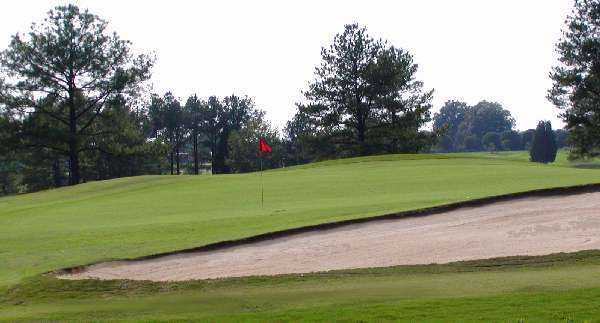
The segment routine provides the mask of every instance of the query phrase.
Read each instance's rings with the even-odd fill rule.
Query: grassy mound
[[[600,170],[565,167],[566,162],[554,166],[528,163],[524,153],[508,154],[389,155],[331,161],[265,172],[263,176],[265,191],[265,207],[260,208],[259,177],[257,173],[234,175],[204,176],[146,176],[95,182],[70,187],[0,199],[0,290],[29,277],[55,269],[114,259],[129,258],[200,246],[215,242],[246,237],[262,233],[327,222],[378,215],[527,190],[600,182]]]

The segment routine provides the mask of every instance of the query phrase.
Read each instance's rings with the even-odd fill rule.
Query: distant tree
[[[4,73],[0,77],[0,102],[13,111],[24,114],[37,115],[42,114],[55,121],[52,130],[59,141],[51,142],[44,137],[33,136],[29,138],[28,147],[50,149],[69,158],[69,184],[73,185],[81,182],[80,165],[80,156],[82,152],[96,149],[89,140],[102,135],[93,131],[94,125],[110,100],[117,96],[127,99],[136,96],[140,84],[149,78],[153,60],[145,55],[134,57],[130,51],[130,42],[121,39],[114,33],[108,33],[106,21],[86,11],[80,11],[76,5],[58,6],[49,12],[47,17],[41,24],[33,24],[28,35],[24,37],[18,34],[13,37],[9,47],[0,54],[0,65]],[[43,120],[35,118],[31,120]]]
[[[550,121],[540,121],[535,131],[534,137],[532,145],[530,152],[530,160],[534,162],[545,163],[550,163],[555,161],[557,150],[554,131],[552,129]]]
[[[284,159],[286,163],[294,165],[306,163],[318,159],[318,153],[323,151],[319,149],[313,150],[320,145],[317,144],[321,135],[318,131],[318,127],[314,124],[309,116],[298,110],[295,115],[286,124],[283,130],[283,145],[285,152]],[[331,150],[325,153],[327,155],[333,155],[335,151]]]
[[[186,123],[186,127],[189,132],[191,139],[192,143],[193,165],[193,173],[197,175],[199,174],[199,137],[202,130],[202,126],[203,108],[205,111],[207,103],[198,99],[197,95],[193,95],[188,98],[184,107],[185,119]]]
[[[455,146],[452,137],[449,135],[442,135],[439,139],[437,143],[437,149],[442,152],[451,152],[455,150]]]
[[[482,149],[481,143],[486,133],[504,133],[513,129],[515,122],[509,111],[503,108],[499,103],[484,101],[480,102],[474,106],[468,106],[466,103],[458,101],[447,101],[437,114],[434,115],[434,122],[433,127],[434,131],[440,134],[443,133],[450,138],[439,138],[445,141],[445,145],[444,150],[451,151],[468,150],[470,151]],[[466,139],[473,136],[480,142],[477,145],[471,138],[467,144]],[[495,145],[495,149],[502,149],[502,145]],[[447,146],[452,143],[452,147]]]
[[[16,155],[15,148],[19,143],[19,138],[15,136],[16,131],[15,127],[18,126],[12,121],[0,105],[0,196],[16,193],[18,190],[18,179],[16,178],[18,174],[18,170],[21,166]]]
[[[229,157],[227,162],[233,172],[238,173],[260,170],[260,162],[257,154],[259,138],[264,138],[274,151],[269,158],[263,158],[263,168],[266,169],[279,167],[282,155],[280,147],[280,142],[277,131],[265,119],[265,112],[257,110],[252,112],[248,121],[238,130],[232,132],[229,138]]]
[[[572,14],[566,19],[566,27],[563,31],[563,36],[556,46],[559,56],[560,64],[553,69],[550,75],[554,83],[549,92],[548,98],[562,111],[561,116],[570,134],[571,152],[571,158],[577,158],[594,157],[600,155],[600,21],[599,17],[600,7],[600,0],[575,0]]]
[[[16,149],[20,144],[20,139],[18,135],[17,135],[19,124],[18,122],[15,122],[9,113],[0,105],[0,156],[5,156]]]
[[[416,153],[433,145],[437,135],[428,131],[420,129],[431,120],[430,110],[433,91],[424,91],[422,82],[416,80],[417,64],[414,63],[412,55],[402,49],[383,46],[376,58],[376,63],[372,65],[366,79],[372,89],[367,101],[367,106],[371,105],[376,117],[372,119],[372,135],[367,137],[367,143],[374,148],[376,152],[399,153]]]
[[[474,135],[481,139],[485,133],[492,132],[501,133],[505,131],[512,130],[515,124],[515,121],[508,110],[504,109],[501,104],[494,102],[482,101],[470,108],[466,114],[461,131],[469,135]]]
[[[129,106],[122,98],[116,97],[107,104],[103,113],[92,127],[95,132],[104,134],[90,139],[96,149],[84,153],[81,157],[82,174],[84,179],[90,180],[94,179],[99,180],[129,176],[135,176],[143,174],[160,174],[160,162],[165,153],[165,147],[159,142],[152,142],[147,140],[150,128],[150,120],[145,108]]]
[[[10,155],[5,155],[0,157],[0,196],[14,194],[19,191],[19,182],[17,177],[19,173],[20,164],[14,160],[13,154]]]
[[[488,132],[483,136],[482,140],[482,144],[485,149],[491,152],[497,151],[501,149],[501,139],[500,134],[499,134],[495,132]]]
[[[464,149],[467,151],[477,151],[481,150],[481,141],[478,137],[474,135],[469,135],[471,136],[467,136],[464,140]]]
[[[212,172],[219,173],[231,173],[231,168],[226,162],[229,158],[229,140],[230,136],[233,132],[238,131],[248,122],[255,111],[254,103],[253,100],[248,97],[239,97],[235,95],[231,95],[224,98],[223,102],[224,112],[223,117],[226,119],[221,123],[223,124],[217,144],[217,149],[216,154],[213,158],[213,167],[215,167]]]
[[[335,36],[333,44],[328,48],[322,48],[322,64],[316,70],[316,78],[305,93],[307,103],[298,106],[301,113],[310,117],[320,133],[328,133],[330,145],[341,147],[349,154],[367,154],[376,147],[393,151],[418,150],[423,143],[423,134],[418,133],[419,128],[430,120],[429,114],[432,91],[423,91],[423,84],[415,79],[417,67],[409,53],[374,39],[367,34],[366,29],[355,24],[345,26],[344,32]]]
[[[522,132],[521,133],[521,142],[524,150],[530,150],[533,140],[535,132],[535,129],[529,129]]]
[[[439,112],[435,113],[433,119],[433,129],[439,131],[444,130],[446,135],[450,137],[454,141],[459,130],[460,125],[462,124],[469,109],[469,106],[465,102],[455,101],[447,101],[442,107]]]
[[[368,104],[370,93],[374,91],[367,81],[368,74],[375,63],[382,44],[376,41],[368,35],[365,28],[362,28],[355,24],[345,26],[344,32],[335,36],[334,43],[328,48],[323,48],[321,53],[322,59],[322,65],[316,68],[316,78],[310,85],[309,90],[304,93],[311,104],[299,107],[302,112],[319,118],[320,126],[341,129],[347,129],[359,146],[364,150],[369,125],[374,113],[372,105]]]
[[[556,129],[555,132],[557,146],[559,149],[567,147],[569,144],[569,132],[563,129]]]
[[[233,132],[238,131],[248,122],[251,116],[255,111],[254,101],[248,97],[239,97],[235,95],[231,95],[221,100],[214,96],[209,97],[205,104],[200,105],[200,115],[201,125],[200,129],[206,145],[210,150],[211,154],[212,172],[216,174],[223,173],[229,173],[231,169],[227,162],[229,158],[229,140],[230,136]]]
[[[181,158],[182,148],[187,139],[186,115],[179,101],[171,96],[167,96],[166,102],[167,104],[167,130],[171,135],[171,143],[174,151],[173,155],[175,156],[176,164],[176,174],[181,175]]]
[[[500,136],[502,147],[503,150],[514,151],[523,149],[522,143],[521,140],[521,135],[516,131],[512,130],[509,130],[502,132]]]
[[[227,122],[227,118],[225,109],[219,98],[212,96],[207,99],[207,104],[202,106],[201,113],[201,130],[204,140],[204,145],[209,147],[211,159],[211,169],[213,173],[218,173],[220,170],[217,165],[218,143],[221,138],[221,133]]]
[[[36,191],[64,185],[63,180],[64,182],[63,164],[55,152],[49,149],[43,148],[36,150],[32,150],[19,154],[17,158],[21,158],[20,164],[21,168],[19,174],[22,178],[22,184],[24,191]]]
[[[167,92],[163,97],[153,94],[151,98],[151,102],[149,108],[149,112],[152,122],[153,136],[163,143],[168,146],[168,150],[170,166],[170,171],[171,175],[176,174],[180,174],[181,167],[180,162],[180,155],[181,149],[187,138],[187,131],[184,111],[179,102],[171,92]]]

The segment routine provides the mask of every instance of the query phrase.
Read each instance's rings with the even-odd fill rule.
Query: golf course
[[[54,272],[61,269],[173,252],[285,230],[341,221],[373,217],[528,191],[600,183],[600,172],[595,163],[571,164],[561,151],[556,163],[548,165],[529,162],[527,152],[500,153],[420,154],[385,155],[334,160],[278,169],[259,173],[195,176],[143,176],[100,181],[28,194],[0,198],[0,321],[77,319],[86,320],[206,320],[210,321],[319,320],[437,321],[450,317],[458,321],[591,321],[600,314],[600,251],[584,251],[537,256],[517,254],[507,257],[440,264],[424,264],[270,276],[236,277],[202,280],[152,282],[144,280],[66,280],[57,278]],[[264,203],[261,207],[260,180],[264,182]]]
[[[7,1],[0,11],[0,322],[563,322],[600,322],[600,0],[506,1],[173,1]]]

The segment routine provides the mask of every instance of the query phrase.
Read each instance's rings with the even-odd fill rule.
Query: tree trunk
[[[73,99],[71,97],[71,103],[69,109],[69,121],[70,125],[69,134],[69,171],[70,175],[69,180],[69,185],[75,185],[79,184],[80,180],[80,175],[78,150],[77,137],[76,114]]]
[[[75,76],[72,69],[70,75],[68,89],[69,127],[68,151],[69,157],[69,185],[76,185],[80,183],[79,155],[78,157],[79,151],[77,133],[77,112],[75,104],[76,87],[75,86]]]
[[[180,175],[180,147],[178,142],[176,145],[176,167],[177,175]]]
[[[212,139],[211,142],[211,173],[214,174],[218,173],[217,164],[217,146],[216,139]]]
[[[221,134],[219,140],[217,141],[216,152],[215,156],[213,157],[216,161],[215,164],[217,169],[217,173],[222,174],[230,173],[230,169],[227,164],[227,160],[229,156],[228,143],[229,134],[229,130],[224,130]]]
[[[72,140],[69,144],[69,168],[70,172],[69,185],[74,185],[79,184],[80,180],[79,160],[77,150],[77,145]]]
[[[104,171],[103,163],[102,162],[104,157],[102,153],[99,153],[96,161],[97,179],[97,180],[101,180],[105,179],[103,177],[105,172]]]
[[[397,119],[396,110],[393,108],[390,109],[391,115],[391,128],[390,130],[392,138],[392,146],[390,151],[388,152],[393,153],[398,153],[400,152],[399,147],[399,141],[397,135],[397,131],[396,131],[398,126],[397,123]]]
[[[62,172],[60,165],[60,159],[55,159],[52,166],[53,177],[54,187],[59,187],[63,185],[63,176],[61,172]]]
[[[357,132],[357,138],[359,146],[360,151],[359,152],[360,155],[365,155],[366,153],[365,139],[366,125],[366,117],[363,112],[361,105],[361,97],[358,86],[360,77],[358,73],[358,63],[355,61],[353,61],[353,68],[354,80],[353,84],[354,90],[355,107],[357,124],[356,128]]]
[[[174,173],[174,161],[173,150],[171,150],[170,155],[170,174],[173,175]]]
[[[365,127],[363,118],[361,117],[359,120],[357,127],[358,133],[358,140],[359,144],[363,145],[365,141]]]
[[[197,134],[198,133],[194,132],[193,137],[193,141],[194,167],[194,172],[197,176],[199,174],[199,170],[198,153],[198,145]]]
[[[357,138],[359,146],[360,151],[360,155],[365,155],[367,154],[365,142],[366,122],[366,117],[365,119],[361,111],[359,114],[357,120]]]

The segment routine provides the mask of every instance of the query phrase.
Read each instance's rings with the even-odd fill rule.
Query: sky
[[[235,1],[231,0],[195,1],[173,0],[167,1],[83,0],[79,1],[21,0],[0,3],[0,49],[6,48],[12,35],[29,31],[30,23],[42,21],[49,9],[60,4],[74,3],[109,21],[109,28],[133,43],[132,47],[136,52],[154,53],[157,59],[151,82],[155,93],[171,91],[183,101],[191,94],[202,96],[248,95],[253,98],[258,108],[265,110],[270,121],[280,128],[294,115],[296,103],[302,99],[302,92],[313,78],[315,67],[320,64],[320,49],[331,44],[335,34],[342,32],[345,24],[356,22],[366,27],[370,36],[383,39],[410,52],[419,66],[417,78],[424,82],[426,89],[434,89],[433,112],[438,111],[447,100],[461,100],[473,105],[482,100],[499,102],[514,115],[519,130],[534,128],[540,119],[551,120],[555,128],[563,126],[558,117],[559,112],[545,97],[552,83],[548,76],[551,69],[559,61],[554,46],[560,38],[565,19],[572,9],[572,0],[477,0],[315,1],[311,0],[295,1]]]

